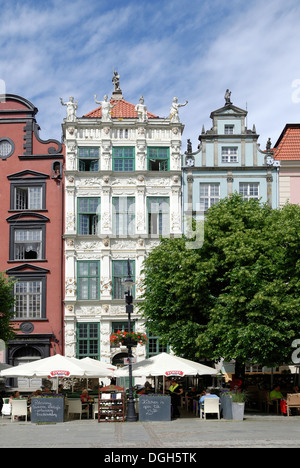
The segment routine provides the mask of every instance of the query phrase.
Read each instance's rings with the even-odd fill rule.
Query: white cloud
[[[183,140],[190,138],[196,147],[203,123],[207,129],[211,126],[210,112],[224,105],[224,90],[230,87],[234,104],[240,107],[248,106],[248,128],[255,124],[263,146],[270,135],[274,144],[286,122],[299,121],[300,104],[292,101],[292,82],[300,77],[297,58],[300,44],[299,34],[300,5],[293,0],[274,0],[270,2],[259,0],[232,0],[228,3],[221,0],[171,0],[155,0],[151,2],[94,0],[87,2],[82,0],[12,1],[2,1],[0,28],[0,79],[5,81],[7,93],[21,94],[39,108],[37,119],[42,128],[41,137],[46,138],[60,138],[62,120],[66,110],[59,104],[59,97],[67,98],[72,95],[79,101],[78,115],[83,115],[96,107],[93,96],[97,93],[100,98],[112,91],[112,74],[114,67],[119,71],[124,98],[131,102],[137,102],[142,93],[149,111],[167,117],[173,96],[177,96],[180,102],[189,101],[188,105],[180,110],[181,121],[186,125]]]

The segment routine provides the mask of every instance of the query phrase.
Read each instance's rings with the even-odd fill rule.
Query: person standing
[[[172,418],[176,418],[180,417],[180,413],[179,409],[181,396],[183,394],[183,390],[181,386],[179,385],[175,379],[172,379],[171,384],[169,388],[169,392],[171,396],[172,414]]]

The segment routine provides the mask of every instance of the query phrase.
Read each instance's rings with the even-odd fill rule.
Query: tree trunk
[[[243,383],[242,387],[244,387],[245,377],[245,363],[237,359],[235,363],[235,379],[239,379],[242,380]]]

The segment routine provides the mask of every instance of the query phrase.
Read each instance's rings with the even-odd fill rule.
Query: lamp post
[[[130,338],[127,343],[129,363],[129,390],[127,408],[127,422],[136,422],[137,418],[135,410],[135,404],[133,396],[132,375],[132,348],[133,344]],[[133,312],[133,287],[134,283],[131,276],[130,267],[130,262],[128,258],[127,267],[128,271],[127,273],[127,277],[123,283],[125,287],[125,292],[126,312],[128,315],[128,332],[131,333],[131,315]]]

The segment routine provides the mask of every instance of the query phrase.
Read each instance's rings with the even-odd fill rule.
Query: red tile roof
[[[123,99],[117,100],[111,99],[110,102],[112,105],[115,104],[117,105],[112,108],[112,119],[121,119],[134,118],[138,118],[137,112],[135,110],[135,105],[128,102]],[[102,118],[102,113],[101,106],[96,109],[83,116],[89,118]],[[149,112],[147,112],[148,118],[157,118],[159,117]]]
[[[274,158],[277,160],[300,160],[300,124],[287,124],[284,129],[277,142],[274,149]]]

